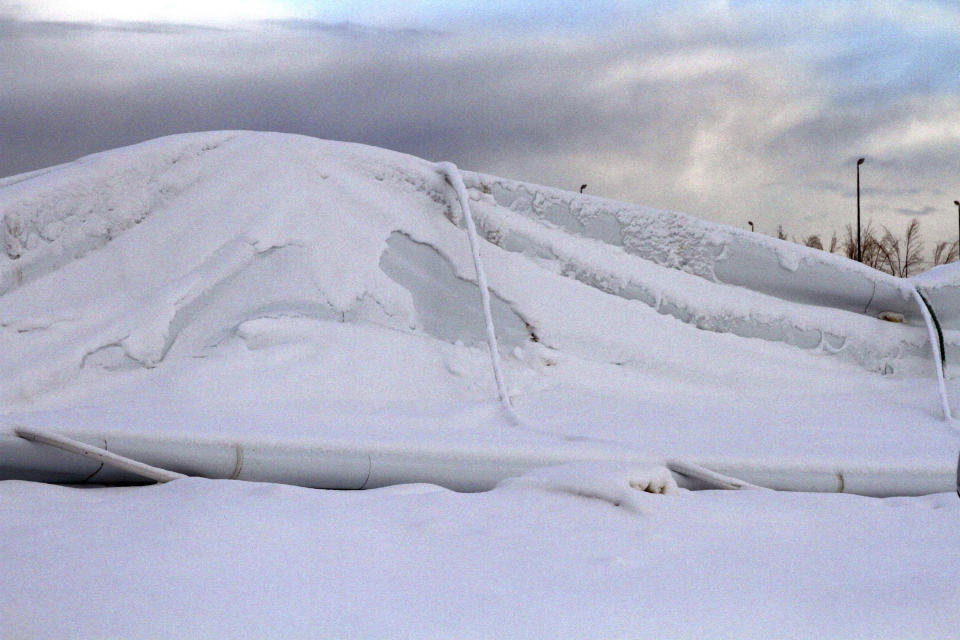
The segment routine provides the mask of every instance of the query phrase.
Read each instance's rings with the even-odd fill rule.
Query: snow
[[[435,163],[389,151],[286,134],[215,132],[172,136],[0,181],[0,479],[0,596],[0,637],[622,637],[951,637],[960,625],[960,503],[954,493],[960,428],[942,420],[930,340],[910,285],[827,254],[685,216],[464,171],[462,190],[483,240],[471,251],[457,194]],[[76,489],[23,480],[106,483],[129,477],[14,436],[15,425],[42,428],[185,474],[202,467],[221,480],[185,479],[153,487]],[[914,280],[946,329],[947,359],[943,392],[956,411],[960,385],[953,375],[960,346],[960,278],[943,268]],[[698,465],[761,486],[876,495],[935,494],[892,498],[763,491],[693,491],[669,466]],[[505,386],[520,423],[511,424],[498,404],[474,257],[483,261]],[[299,488],[270,482],[366,490],[347,492]]]
[[[957,293],[960,288],[960,264],[956,263],[937,266],[917,276],[910,278],[922,289],[925,296],[935,310],[942,327],[956,329],[960,318],[960,297]]]
[[[960,623],[957,577],[959,502],[954,494],[882,500],[845,495],[718,491],[652,494],[629,488],[626,469],[592,470],[588,491],[576,484],[583,469],[517,479],[487,493],[460,494],[429,485],[406,485],[362,492],[335,492],[269,484],[189,479],[146,488],[74,489],[11,481],[0,484],[0,566],[0,607],[4,637],[81,638],[498,637],[577,638],[642,637],[703,638],[953,638]],[[631,491],[631,503],[617,505],[609,499]]]

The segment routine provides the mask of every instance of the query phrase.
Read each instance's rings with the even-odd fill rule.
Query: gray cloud
[[[900,208],[896,210],[899,214],[912,217],[919,217],[940,211],[935,207],[928,206],[918,209]]]
[[[748,218],[769,234],[781,223],[790,234],[828,233],[846,224],[853,210],[854,158],[865,154],[863,212],[888,225],[910,212],[926,212],[927,234],[939,234],[941,200],[960,197],[960,91],[943,77],[956,79],[960,48],[947,28],[896,27],[879,18],[850,20],[845,9],[820,14],[806,6],[790,21],[751,5],[702,16],[666,12],[616,30],[519,34],[495,30],[391,29],[300,21],[270,22],[232,30],[184,25],[110,25],[0,21],[0,150],[0,176],[74,159],[81,155],[171,133],[210,129],[278,130],[381,146],[432,159],[450,159],[464,167],[573,189],[587,181],[591,193],[694,213],[742,227]]]

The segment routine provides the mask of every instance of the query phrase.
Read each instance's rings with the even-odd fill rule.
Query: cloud
[[[938,211],[937,207],[926,206],[919,209],[900,208],[896,209],[897,213],[907,216],[914,217],[921,217]]]
[[[22,20],[68,22],[172,22],[191,24],[223,21],[254,20],[299,17],[304,12],[294,4],[277,0],[244,0],[240,2],[233,0],[137,0],[133,2],[121,0],[31,0],[27,2],[0,2],[0,16]]]
[[[420,20],[420,27],[318,22],[295,17],[217,28],[151,23],[111,25],[9,20],[0,24],[0,73],[5,81],[0,103],[0,176],[66,161],[83,154],[176,132],[234,128],[276,130],[373,144],[482,171],[574,189],[586,181],[591,193],[688,212],[744,227],[747,218],[769,234],[781,223],[790,235],[825,234],[846,224],[855,209],[855,158],[864,155],[862,199],[865,215],[890,225],[907,211],[926,211],[930,237],[938,232],[936,211],[960,195],[957,64],[960,42],[951,31],[959,12],[940,5],[886,3],[882,9],[859,3],[721,3],[701,13],[653,2],[642,7],[643,22],[627,20],[617,28],[540,28],[521,33],[509,28],[463,28],[470,12],[442,21]]]

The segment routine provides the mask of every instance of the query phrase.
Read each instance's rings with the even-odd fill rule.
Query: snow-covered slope
[[[79,348],[62,350],[62,369],[25,372],[15,390],[30,394],[75,376],[83,360],[110,348],[142,366],[156,366],[175,343],[191,353],[218,340],[245,322],[268,314],[372,323],[451,341],[477,338],[471,265],[465,264],[462,233],[445,221],[459,221],[461,212],[433,164],[380,150],[277,134],[216,133],[176,136],[86,158],[75,164],[4,180],[2,238],[5,251],[0,278],[5,296],[4,325],[18,331],[19,342],[53,344],[52,336],[67,336]],[[893,311],[917,318],[915,306],[898,281],[831,255],[674,214],[473,174],[468,176],[483,232],[491,243],[529,259],[521,261],[488,246],[489,261],[517,275],[497,282],[497,319],[508,347],[567,331],[571,319],[541,310],[545,283],[558,273],[620,298],[637,301],[699,327],[839,353],[875,370],[891,369],[904,354],[922,354],[923,333],[875,321],[878,312]],[[596,313],[597,326],[608,318]]]
[[[716,462],[818,464],[830,478],[837,464],[882,464],[914,471],[935,468],[940,478],[952,468],[953,430],[939,422],[928,335],[904,283],[832,255],[671,213],[470,173],[463,174],[479,225],[508,385],[525,427],[504,437],[487,360],[476,276],[455,195],[434,163],[384,150],[284,134],[217,132],[172,136],[0,181],[3,253],[0,257],[0,402],[7,424],[28,423],[97,436],[157,432],[184,438],[272,438],[293,441],[380,439],[402,444],[455,438],[472,447],[496,431],[505,447],[515,438],[583,438],[656,456],[685,455]],[[881,311],[902,313],[906,324],[878,320]],[[859,417],[854,421],[835,419],[841,409]]]

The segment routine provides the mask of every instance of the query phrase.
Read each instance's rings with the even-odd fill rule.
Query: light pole
[[[754,223],[751,221],[747,221],[747,222],[750,227],[751,232],[755,231],[754,230]]]
[[[958,227],[960,227],[960,201],[955,200],[954,203],[958,208]]]
[[[860,196],[860,167],[864,162],[864,158],[859,158],[857,161],[857,261],[862,263],[861,236],[861,219]]]

